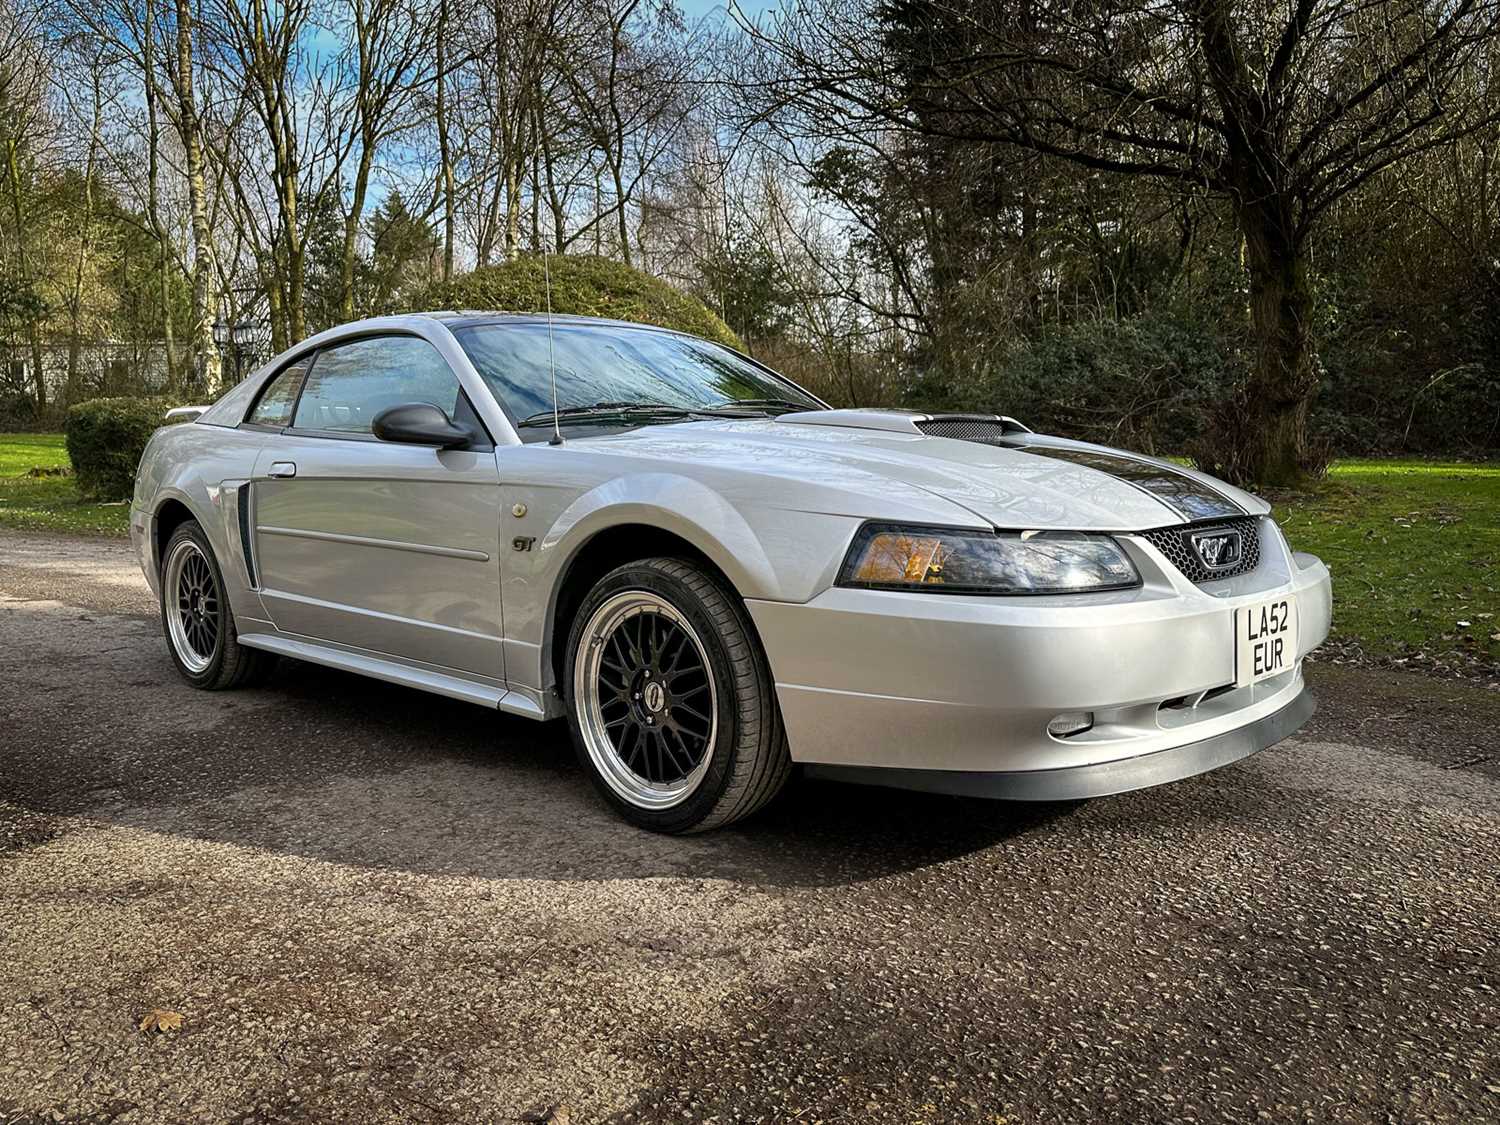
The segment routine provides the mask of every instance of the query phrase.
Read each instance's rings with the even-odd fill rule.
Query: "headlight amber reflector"
[[[920,589],[941,593],[1015,595],[1090,592],[1131,588],[1140,584],[1140,577],[1121,546],[1108,535],[1065,531],[992,532],[868,523],[858,532],[846,558],[839,579],[839,585],[879,589]]]

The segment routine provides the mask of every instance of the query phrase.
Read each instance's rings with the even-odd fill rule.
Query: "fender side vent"
[[[253,589],[258,588],[256,570],[252,548],[253,539],[251,531],[251,483],[246,483],[238,487],[237,505],[239,530],[241,539],[242,553],[249,585]]]
[[[985,444],[1000,444],[1002,439],[1010,435],[1031,432],[1028,427],[1007,416],[974,414],[950,414],[932,416],[914,423],[917,429],[926,435]]]

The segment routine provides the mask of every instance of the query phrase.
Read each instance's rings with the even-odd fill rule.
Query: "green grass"
[[[1333,570],[1335,595],[1334,646],[1352,655],[1440,666],[1500,665],[1500,463],[1350,460],[1337,463],[1326,479],[1307,491],[1273,495],[1277,517],[1294,547],[1321,556]],[[129,505],[80,503],[72,477],[27,477],[31,468],[68,465],[61,434],[0,434],[0,527],[70,533],[125,536]]]
[[[42,433],[0,433],[0,479],[24,474],[35,467],[65,467],[70,465],[62,434]]]
[[[1412,665],[1493,666],[1500,664],[1500,464],[1351,459],[1335,464],[1326,479],[1309,492],[1275,495],[1276,515],[1294,548],[1318,554],[1332,568],[1335,598],[1332,642],[1349,652],[1379,659],[1411,660]]]
[[[128,533],[129,502],[101,504],[80,502],[74,479],[70,476],[28,476],[31,469],[70,468],[62,434],[0,434],[0,527],[74,534],[123,536]]]

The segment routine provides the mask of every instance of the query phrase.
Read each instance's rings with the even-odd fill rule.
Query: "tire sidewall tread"
[[[162,552],[159,577],[160,599],[160,618],[169,654],[179,673],[190,685],[207,690],[221,690],[243,686],[263,679],[275,665],[275,655],[246,647],[238,643],[234,617],[222,571],[207,535],[195,519],[187,519],[176,528]],[[222,613],[217,651],[207,667],[195,674],[182,663],[172,642],[168,617],[170,592],[166,589],[166,562],[182,540],[191,540],[206,559],[215,585]]]
[[[645,810],[624,800],[601,778],[589,757],[579,724],[577,700],[569,699],[568,721],[579,760],[604,799],[624,817],[639,826],[666,833],[695,833],[717,828],[754,813],[778,793],[791,773],[791,763],[769,668],[740,597],[698,565],[680,558],[656,557],[625,564],[606,574],[591,590],[575,615],[569,636],[564,681],[570,696],[583,630],[598,606],[610,596],[631,589],[645,590],[669,600],[691,623],[698,634],[718,686],[719,727],[710,765],[698,787],[679,805],[663,810]]]

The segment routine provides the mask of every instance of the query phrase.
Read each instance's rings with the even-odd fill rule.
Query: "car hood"
[[[990,436],[977,441],[929,435],[916,427],[942,417],[895,411],[818,411],[761,420],[718,420],[649,426],[605,436],[570,440],[570,445],[718,474],[747,474],[783,481],[779,488],[767,480],[755,498],[778,507],[808,511],[828,510],[839,495],[860,495],[859,511],[840,511],[835,514],[869,514],[883,496],[907,513],[923,494],[931,497],[935,523],[948,516],[947,500],[993,526],[1014,529],[1067,528],[1079,530],[1132,531],[1268,511],[1259,499],[1179,465],[1095,445],[1036,434],[997,418],[989,420]]]

